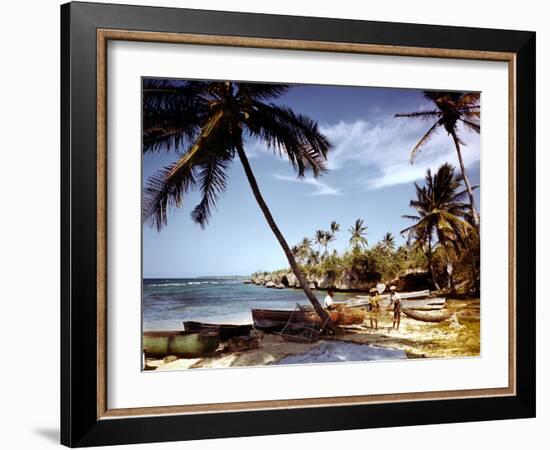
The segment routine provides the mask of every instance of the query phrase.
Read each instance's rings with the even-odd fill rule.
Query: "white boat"
[[[444,298],[425,298],[429,294],[429,290],[421,291],[406,293],[399,293],[402,301],[402,307],[414,310],[439,310],[444,307],[446,299]],[[346,301],[346,306],[351,307],[365,307],[369,302],[369,296],[363,296],[361,295],[356,298],[350,299]],[[390,294],[380,295],[380,304],[382,308],[390,306]]]

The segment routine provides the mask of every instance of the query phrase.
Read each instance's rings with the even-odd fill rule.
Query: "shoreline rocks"
[[[382,281],[381,273],[371,272],[364,274],[358,274],[350,270],[338,275],[326,273],[321,275],[310,274],[306,275],[306,280],[310,289],[326,289],[331,288],[337,291],[354,291],[363,292],[368,291]],[[290,288],[301,289],[300,284],[295,274],[289,270],[269,273],[257,273],[243,283],[278,289]],[[388,286],[395,285],[398,291],[408,291],[428,289],[433,290],[434,288],[429,271],[417,269],[407,271],[386,283]]]

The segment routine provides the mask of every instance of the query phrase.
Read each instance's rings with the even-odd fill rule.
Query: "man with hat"
[[[401,309],[401,299],[400,295],[396,291],[396,287],[391,285],[390,290],[390,307],[393,307],[393,323],[392,328],[398,330],[400,325]]]
[[[369,308],[370,306],[370,326],[376,330],[378,329],[378,320],[380,308],[380,298],[376,287],[370,288]]]

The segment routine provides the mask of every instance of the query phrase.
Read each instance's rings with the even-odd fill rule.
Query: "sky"
[[[415,212],[408,204],[414,196],[414,182],[422,184],[427,169],[434,171],[445,162],[451,163],[459,174],[458,158],[452,140],[442,127],[424,147],[413,165],[409,162],[410,151],[434,122],[417,119],[394,118],[395,113],[435,109],[422,95],[422,91],[407,89],[303,85],[294,87],[274,102],[286,106],[317,121],[320,129],[334,144],[327,157],[328,171],[316,179],[308,176],[300,180],[289,162],[262,143],[248,137],[245,143],[245,149],[264,198],[290,247],[305,237],[312,237],[317,229],[327,230],[333,220],[340,224],[340,231],[329,248],[344,251],[348,245],[350,226],[360,217],[368,227],[367,238],[370,246],[375,245],[386,232],[391,232],[399,245],[403,240],[400,231],[412,223],[401,216]],[[166,278],[212,276],[247,275],[259,270],[271,271],[288,267],[284,253],[268,225],[253,196],[240,162],[237,157],[228,168],[228,188],[219,198],[211,219],[204,230],[191,220],[190,212],[200,199],[198,191],[188,193],[181,207],[169,213],[167,226],[160,231],[143,224],[143,274],[145,278]],[[462,153],[471,183],[479,186],[480,170],[480,135],[458,127],[464,144]],[[174,152],[147,153],[143,158],[143,183],[158,170],[177,159]],[[479,188],[474,195],[480,209]]]

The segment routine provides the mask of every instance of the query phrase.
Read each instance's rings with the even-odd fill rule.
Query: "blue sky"
[[[422,90],[324,86],[295,86],[277,101],[317,121],[322,132],[331,140],[333,147],[328,157],[329,171],[316,179],[309,177],[299,180],[289,163],[275,154],[262,143],[248,139],[245,147],[264,198],[289,245],[293,245],[306,236],[312,237],[316,229],[327,229],[333,219],[342,227],[331,247],[341,251],[347,247],[349,235],[347,230],[357,218],[364,219],[368,227],[368,245],[373,245],[388,231],[393,233],[401,244],[400,231],[411,223],[400,216],[414,212],[408,205],[414,194],[414,181],[421,183],[427,168],[434,170],[446,161],[458,167],[458,159],[451,139],[442,128],[426,145],[412,166],[409,161],[410,150],[431,125],[428,121],[393,118],[394,113],[434,108],[422,98]],[[190,219],[190,212],[200,199],[198,192],[189,193],[181,208],[169,214],[168,225],[159,232],[143,225],[143,273],[145,278],[184,277],[223,275],[247,275],[258,270],[273,270],[287,267],[286,259],[254,199],[239,160],[235,159],[229,169],[229,183],[226,192],[221,196],[208,226],[204,230]],[[472,184],[479,184],[480,135],[460,129],[464,142],[463,155]],[[175,153],[156,153],[143,156],[143,181],[176,158]],[[479,191],[476,195],[479,209]]]

